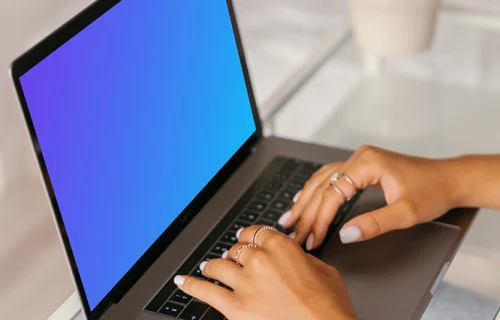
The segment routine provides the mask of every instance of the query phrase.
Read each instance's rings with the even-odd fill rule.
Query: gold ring
[[[262,233],[269,230],[270,231],[274,231],[279,232],[277,229],[271,226],[261,226],[255,233],[253,237],[253,244],[258,246],[258,239]]]
[[[359,188],[358,187],[356,183],[355,183],[345,172],[340,175],[345,178],[346,181],[352,185],[356,192],[357,192]]]
[[[240,256],[243,251],[248,248],[257,248],[257,245],[253,244],[245,244],[237,250],[235,257],[235,261],[237,265],[241,267],[242,265],[240,261]]]

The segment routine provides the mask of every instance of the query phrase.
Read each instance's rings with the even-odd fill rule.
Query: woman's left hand
[[[224,258],[211,260],[200,265],[203,273],[208,278],[220,281],[234,290],[228,289],[210,282],[187,276],[176,276],[175,283],[186,293],[212,306],[231,320],[247,320],[307,319],[312,320],[335,319],[356,319],[346,287],[337,270],[311,255],[306,253],[290,238],[276,231],[268,230],[261,232],[257,238],[257,247],[247,247],[241,250],[238,255],[240,266],[235,263],[238,250],[244,245],[253,243],[254,235],[261,226],[252,226],[238,232],[239,243],[232,247]]]

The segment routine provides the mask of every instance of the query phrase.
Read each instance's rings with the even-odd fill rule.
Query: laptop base
[[[342,245],[335,235],[324,247],[320,257],[338,268],[346,280],[354,304],[359,315],[367,319],[418,319],[430,300],[430,290],[445,263],[451,260],[475,215],[475,210],[458,210],[452,214],[441,219],[453,227],[443,227],[430,224],[403,231],[391,233],[384,237],[360,244]],[[271,137],[261,140],[253,153],[210,201],[128,293],[119,302],[108,309],[102,319],[141,320],[155,320],[168,319],[167,317],[142,311],[149,300],[175,272],[186,259],[244,194],[274,158],[279,155],[320,163],[328,163],[347,160],[353,152],[328,147]],[[366,190],[356,203],[351,214],[358,214],[384,204],[384,199],[382,194],[373,190]],[[400,255],[396,256],[387,245],[388,239],[392,242],[399,242],[399,252],[407,252],[413,266],[429,266],[426,272],[414,274],[415,269],[405,264],[395,262],[405,260]],[[364,295],[366,291],[377,293],[378,301],[394,301],[393,305],[380,308],[370,295]],[[378,264],[373,260],[370,264],[360,265],[353,262],[370,258],[370,251],[376,252],[380,256]],[[422,251],[413,246],[424,241],[425,245]],[[396,312],[401,304],[405,304],[404,310]],[[396,291],[397,299],[393,298]],[[392,272],[381,272],[385,270]]]

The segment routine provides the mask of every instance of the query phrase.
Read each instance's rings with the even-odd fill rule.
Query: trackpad
[[[425,294],[429,292],[437,275],[439,274],[452,246],[458,238],[459,228],[431,222],[427,224],[417,226],[408,230],[392,232],[367,242],[346,245],[342,244],[337,236],[329,241],[321,251],[320,258],[327,263],[337,268],[346,282],[358,316],[362,319],[378,320],[399,319],[411,319]]]

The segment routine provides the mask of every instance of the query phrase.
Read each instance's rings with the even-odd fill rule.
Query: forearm
[[[446,178],[449,182],[449,187],[452,194],[454,207],[484,207],[500,209],[500,156],[496,155],[490,156],[465,156],[442,161],[443,169]]]

